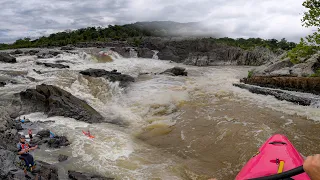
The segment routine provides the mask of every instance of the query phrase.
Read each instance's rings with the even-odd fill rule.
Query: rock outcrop
[[[286,58],[286,54],[283,55],[266,64],[256,68],[251,71],[249,77],[244,79],[240,81],[247,84],[254,85],[271,88],[275,88],[287,90],[292,91],[297,91],[316,94],[320,96],[320,51],[308,59],[304,59],[301,63],[295,64],[292,63],[289,58]]]
[[[67,65],[60,64],[56,63],[58,64],[52,63],[48,63],[40,62],[36,62],[37,65],[43,65],[47,67],[56,68],[62,69],[65,68],[71,68]]]
[[[118,72],[116,71],[118,70],[108,71],[101,69],[86,69],[88,70],[80,71],[80,74],[87,75],[85,76],[97,77],[101,77],[105,78],[110,81],[113,82],[119,81],[121,87],[125,87],[129,85],[130,83],[135,81],[136,80],[132,77],[128,75],[122,74]]]
[[[273,89],[261,88],[261,87],[244,84],[233,84],[234,86],[239,87],[243,89],[246,89],[253,93],[265,95],[271,95],[280,100],[284,100],[295,103],[300,105],[307,106],[311,105],[315,102],[320,101],[320,99],[316,99],[309,97],[305,97],[294,95],[284,91]]]
[[[71,180],[114,180],[114,178],[108,178],[100,176],[87,173],[78,172],[74,171],[68,171],[68,175]]]
[[[285,77],[259,76],[253,76],[255,77],[247,78],[243,79],[242,82],[248,84],[272,88],[277,88],[294,91],[298,91],[316,94],[320,94],[320,77]]]
[[[180,67],[173,67],[175,68],[168,69],[161,73],[159,74],[166,74],[174,76],[187,76],[188,73],[185,71],[187,69]]]
[[[152,58],[154,54],[155,53],[151,50],[147,48],[138,48],[138,49],[137,53],[138,57],[143,58]]]
[[[17,62],[15,57],[10,56],[8,53],[0,53],[0,62],[11,63],[16,63]]]
[[[66,137],[64,136],[55,136],[52,138],[50,138],[50,131],[48,130],[42,130],[41,132],[40,130],[32,140],[30,143],[39,145],[46,144],[51,148],[59,148],[61,147],[70,145],[70,143]]]
[[[27,89],[26,91],[20,92],[20,97],[23,105],[22,106],[24,112],[37,112],[41,111],[44,112],[50,116],[61,116],[73,118],[82,121],[90,123],[96,123],[103,122],[104,118],[94,109],[90,106],[84,101],[77,98],[70,93],[58,87],[51,85],[47,85],[43,84],[38,86],[37,84],[36,89]]]
[[[48,58],[52,58],[62,53],[61,51],[42,51],[38,53],[37,52],[37,56],[39,59]]]
[[[114,47],[109,49],[111,50],[118,53],[119,54],[123,57],[126,58],[130,58],[131,56],[130,52],[132,48],[130,47]]]
[[[203,66],[226,65],[247,65],[258,66],[266,63],[277,57],[277,55],[266,48],[260,47],[255,48],[251,50],[244,50],[238,47],[230,46],[219,43],[214,42],[214,40],[208,39],[202,39],[180,40],[170,40],[153,38],[149,38],[144,40],[141,47],[159,51],[158,55],[159,59],[164,60],[171,60],[175,62],[188,64],[190,65]]]

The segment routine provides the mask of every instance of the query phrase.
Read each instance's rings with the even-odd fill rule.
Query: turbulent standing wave
[[[301,152],[307,155],[315,153],[320,150],[312,144],[317,143],[320,117],[319,109],[311,106],[300,106],[268,96],[254,94],[231,85],[247,74],[250,67],[222,66],[218,67],[197,67],[178,64],[167,61],[157,60],[156,51],[153,59],[131,58],[123,58],[109,50],[111,61],[101,61],[97,58],[80,50],[75,53],[64,53],[52,58],[42,59],[41,62],[54,63],[58,61],[65,65],[69,65],[70,69],[59,69],[42,66],[35,63],[39,60],[34,56],[18,56],[16,64],[0,63],[0,78],[9,80],[5,87],[0,88],[0,105],[4,110],[9,111],[13,95],[27,89],[43,83],[55,85],[69,92],[88,103],[110,122],[122,122],[118,123],[88,124],[74,119],[62,117],[48,117],[41,112],[25,115],[32,121],[55,121],[45,126],[58,134],[67,136],[71,143],[69,147],[53,150],[42,148],[35,153],[35,158],[51,163],[57,163],[57,155],[65,154],[71,157],[67,162],[60,165],[63,170],[73,170],[90,172],[118,179],[205,179],[211,177],[216,177],[222,179],[233,179],[242,166],[254,153],[259,145],[267,138],[274,133],[282,133],[287,135]],[[133,76],[137,80],[125,88],[120,87],[118,82],[111,82],[103,78],[96,78],[84,76],[78,72],[90,68],[103,69],[110,71],[115,69],[119,72]],[[168,76],[160,73],[174,66],[181,66],[186,68],[189,76]],[[96,138],[90,139],[83,135],[81,131],[89,129]]]

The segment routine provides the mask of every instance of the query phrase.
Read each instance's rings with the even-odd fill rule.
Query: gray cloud
[[[0,5],[1,9],[0,14],[0,42],[11,42],[18,38],[25,37],[37,37],[68,29],[75,29],[90,26],[106,26],[110,24],[119,24],[132,23],[138,21],[146,21],[167,20],[181,22],[200,22],[204,26],[198,29],[203,29],[235,38],[240,37],[245,37],[280,38],[284,37],[290,40],[297,41],[311,32],[311,30],[301,27],[301,15],[304,10],[301,4],[304,0],[267,0],[192,0],[97,0],[93,1],[89,0],[34,0],[30,1],[22,0],[1,0]]]

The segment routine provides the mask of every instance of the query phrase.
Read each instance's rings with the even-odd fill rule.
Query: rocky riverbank
[[[160,60],[170,60],[175,62],[198,66],[206,66],[229,65],[240,65],[257,66],[262,65],[276,58],[282,52],[275,53],[266,48],[259,47],[249,50],[244,50],[239,47],[229,46],[221,43],[217,43],[210,39],[200,39],[178,40],[172,40],[168,38],[158,38],[155,37],[151,38],[144,38],[139,46],[135,46],[126,42],[108,42],[82,43],[74,45],[80,48],[96,47],[107,48],[118,53],[123,57],[127,58],[132,56],[132,52],[136,53],[137,57],[144,58],[152,58],[155,53]]]
[[[276,89],[281,89],[285,90],[302,92],[306,93],[310,93],[318,95],[320,94],[320,51],[309,58],[301,59],[299,64],[295,64],[288,58],[286,58],[286,54],[280,56],[272,61],[254,69],[248,73],[248,77],[241,80],[242,83],[264,87]],[[307,97],[299,97],[288,95],[282,91],[272,90],[257,88],[253,86],[248,86],[241,84],[236,84],[236,86],[242,88],[247,89],[251,92],[255,93],[268,95],[272,95],[281,100],[285,100],[303,105],[310,105],[312,101]]]

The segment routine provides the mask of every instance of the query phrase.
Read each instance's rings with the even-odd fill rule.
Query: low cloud
[[[158,21],[197,22],[201,22],[202,26],[198,29],[205,29],[221,35],[236,38],[241,37],[246,38],[250,37],[273,38],[279,39],[284,37],[292,41],[297,41],[311,32],[311,30],[302,27],[300,19],[304,10],[302,6],[303,0],[284,0],[280,1],[276,0],[230,0],[226,1],[222,0],[119,0],[84,0],[80,1],[72,0],[34,0],[30,1],[22,0],[1,0],[0,5],[1,9],[0,14],[0,42],[12,42],[18,38],[27,37],[33,38],[68,29],[76,29],[91,26],[106,26],[110,24],[121,24],[132,23],[138,21]]]

